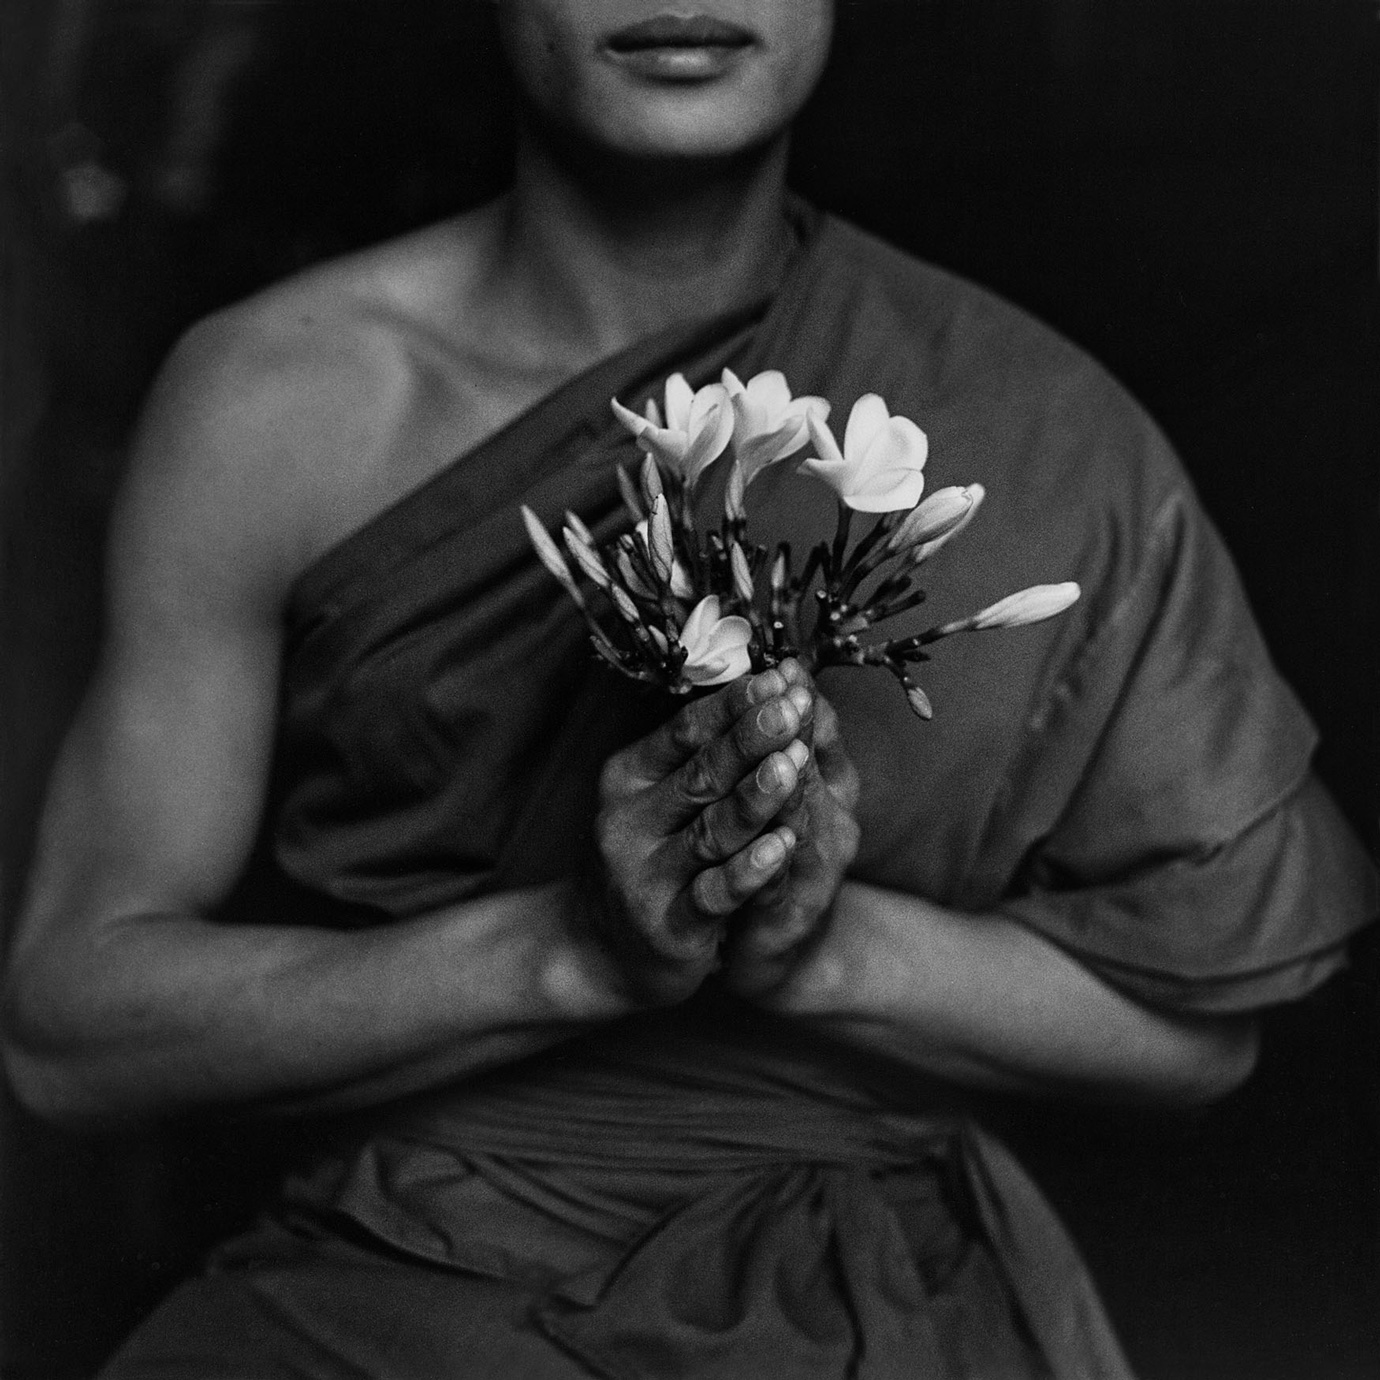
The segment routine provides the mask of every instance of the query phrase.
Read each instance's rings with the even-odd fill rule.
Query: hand
[[[798,783],[776,824],[794,836],[790,861],[767,886],[760,888],[734,919],[727,945],[725,983],[744,998],[769,1005],[781,998],[793,974],[827,928],[838,889],[857,852],[860,834],[854,815],[859,793],[859,777],[843,746],[837,714],[826,699],[816,693],[805,672],[794,662],[783,666],[793,684],[804,684],[814,696],[813,716],[805,734],[813,743]]]
[[[660,729],[608,760],[601,777],[596,836],[600,867],[585,910],[589,928],[600,948],[612,959],[618,982],[636,1005],[665,1005],[685,999],[716,966],[728,918],[784,870],[796,842],[793,828],[777,821],[798,786],[810,753],[799,737],[813,715],[813,697],[798,673],[790,678],[779,669],[744,678],[687,706]]]

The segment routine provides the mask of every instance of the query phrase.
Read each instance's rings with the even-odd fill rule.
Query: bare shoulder
[[[254,582],[265,598],[274,598],[318,554],[386,504],[409,480],[408,465],[424,466],[435,413],[445,411],[442,365],[438,363],[441,317],[456,298],[455,279],[464,269],[464,243],[451,226],[442,226],[310,269],[201,321],[182,338],[165,363],[144,407],[121,507],[121,521],[153,544],[173,533],[198,561],[220,563],[232,583]]]

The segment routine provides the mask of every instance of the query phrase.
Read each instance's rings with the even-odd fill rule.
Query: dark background
[[[1376,287],[1376,6],[1358,0],[868,0],[842,5],[837,58],[796,140],[796,184],[809,195],[916,252],[988,284],[1052,323],[1107,363],[1164,423],[1231,546],[1278,660],[1323,729],[1319,769],[1372,849],[1380,803],[1377,659],[1380,636],[1380,300]],[[5,906],[19,888],[43,776],[86,674],[98,630],[100,552],[105,516],[138,400],[161,356],[190,320],[301,264],[474,203],[501,185],[508,147],[501,84],[475,0],[3,0],[0,9],[0,134],[4,317],[0,356],[0,667]],[[1013,1108],[1006,1128],[1082,1241],[1135,1363],[1146,1380],[1333,1380],[1380,1374],[1376,960],[1368,941],[1351,972],[1304,1005],[1270,1016],[1263,1070],[1246,1090],[1208,1113],[1164,1118]],[[93,1142],[50,1131],[6,1104],[0,1154],[0,1312],[5,1377],[82,1376],[217,1233],[240,1220],[273,1150],[243,1131],[202,1127]]]

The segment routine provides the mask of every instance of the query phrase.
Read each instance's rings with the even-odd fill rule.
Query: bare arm
[[[74,1122],[218,1103],[311,1109],[362,1106],[511,1060],[642,1005],[680,999],[712,968],[723,917],[780,867],[780,857],[759,864],[751,848],[796,782],[787,749],[800,723],[778,677],[730,687],[628,752],[605,784],[601,889],[594,896],[564,884],[478,899],[380,930],[331,932],[264,915],[262,924],[229,927],[206,918],[233,885],[247,858],[262,808],[277,697],[279,604],[303,546],[289,447],[314,443],[292,433],[297,413],[269,391],[192,368],[190,380],[166,379],[144,430],[113,528],[108,632],[97,676],[55,770],[29,897],[5,975],[5,1058],[17,1093],[39,1111]],[[324,437],[324,450],[351,438]]]
[[[1257,1040],[1253,1024],[1245,1018],[1194,1018],[1157,1012],[1116,991],[1056,946],[1001,914],[972,915],[954,912],[914,897],[849,881],[840,888],[828,934],[776,997],[776,1005],[840,1039],[959,1083],[998,1091],[1191,1105],[1221,1097],[1244,1081],[1254,1066]]]
[[[1108,985],[1057,946],[999,913],[966,915],[905,894],[842,879],[858,838],[851,816],[858,782],[842,751],[836,715],[821,696],[813,714],[814,748],[792,820],[801,836],[789,873],[749,902],[729,979],[745,995],[839,1039],[961,1084],[1007,1092],[1185,1104],[1206,1102],[1238,1087],[1254,1067],[1258,1042],[1250,1019],[1175,1016],[1147,1008]]]

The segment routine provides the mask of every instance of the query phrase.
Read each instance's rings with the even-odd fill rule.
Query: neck
[[[495,223],[496,243],[487,293],[509,323],[523,321],[543,352],[595,358],[614,352],[659,329],[748,305],[778,277],[790,241],[783,213],[786,142],[784,137],[766,148],[736,160],[708,166],[595,165],[551,150],[534,137],[520,141],[514,187]]]

